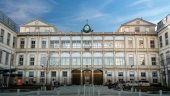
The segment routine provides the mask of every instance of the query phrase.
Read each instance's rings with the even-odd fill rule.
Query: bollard
[[[84,96],[85,96],[85,83],[84,85]]]
[[[118,92],[118,96],[121,96],[121,92],[119,90]]]
[[[37,93],[37,96],[40,96],[40,91],[38,89]]]
[[[17,89],[17,96],[20,96],[20,89]]]
[[[162,96],[162,90],[159,91],[160,95],[161,96]]]
[[[58,96],[60,96],[60,90],[58,90],[57,95]]]
[[[100,90],[98,90],[98,96],[100,96]]]
[[[139,90],[139,96],[141,96],[141,90]]]
[[[78,96],[80,96],[80,89],[78,89]]]

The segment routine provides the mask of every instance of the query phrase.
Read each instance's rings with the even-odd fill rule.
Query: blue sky
[[[57,30],[62,32],[64,31],[71,32],[69,31],[76,32],[80,32],[82,28],[85,24],[87,19],[88,19],[89,23],[94,31],[97,32],[115,32],[121,24],[138,17],[147,20],[151,22],[156,23],[162,19],[167,15],[170,14],[170,0],[0,0],[0,10],[2,11],[15,21],[16,23],[20,25],[33,19],[40,19],[53,24],[57,26]]]

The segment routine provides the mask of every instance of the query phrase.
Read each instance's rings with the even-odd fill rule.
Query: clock
[[[81,31],[81,32],[90,33],[88,32],[93,32],[93,31],[89,25],[87,24],[86,23]]]
[[[85,27],[84,25],[84,30],[87,31],[89,31],[90,28],[87,24]]]

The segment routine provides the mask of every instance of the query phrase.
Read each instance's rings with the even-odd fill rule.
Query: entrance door
[[[79,70],[72,70],[72,84],[75,85],[80,85],[81,83],[81,71]]]
[[[89,70],[84,70],[83,73],[83,84],[91,84],[92,82],[92,72]]]
[[[94,76],[93,74],[94,82],[94,84],[97,85],[102,85],[103,83],[103,72],[100,70],[94,70],[94,74],[93,72]]]

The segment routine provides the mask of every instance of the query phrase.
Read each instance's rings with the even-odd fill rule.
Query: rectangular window
[[[152,77],[158,77],[157,74],[157,72],[152,72]]]
[[[34,77],[34,72],[32,71],[29,72],[29,77]]]
[[[69,40],[62,40],[61,43],[61,48],[70,48],[70,44],[71,45]]]
[[[45,72],[43,71],[40,72],[40,77],[45,77]]]
[[[67,71],[63,71],[63,77],[67,77]]]
[[[80,59],[82,58],[78,57],[72,57],[72,65],[80,65]]]
[[[31,38],[31,48],[35,48],[35,43],[36,43],[34,38]]]
[[[135,27],[135,32],[140,32],[140,27]]]
[[[0,63],[2,63],[2,51],[0,49]]]
[[[150,48],[155,48],[155,44],[154,40],[150,40]]]
[[[168,39],[168,33],[169,32],[165,33],[165,45],[168,45],[169,44]]]
[[[13,37],[13,48],[17,47],[16,46],[16,37]]]
[[[69,65],[70,63],[70,58],[68,57],[61,57],[61,65]]]
[[[20,48],[23,49],[25,45],[25,39],[24,38],[20,38]]]
[[[5,64],[8,65],[9,61],[9,53],[6,52]]]
[[[156,65],[156,57],[151,57],[151,61],[152,65]]]
[[[30,65],[34,65],[35,57],[34,56],[30,56]]]
[[[73,40],[72,43],[72,48],[81,48],[81,41],[79,40]]]
[[[170,52],[168,50],[166,53],[166,62],[169,66],[170,64]]]
[[[144,40],[139,40],[139,48],[144,48]]]
[[[134,65],[134,56],[133,55],[129,55],[128,60],[129,58],[129,65]]]
[[[145,72],[141,72],[141,77],[146,77],[146,73]]]
[[[11,35],[12,34],[8,33],[7,40],[7,45],[10,46],[10,41]]]
[[[3,42],[4,40],[4,32],[6,32],[2,29],[1,28],[0,37],[0,42],[3,43],[5,42]]]
[[[92,42],[91,40],[83,40],[83,48],[91,48]]]
[[[92,61],[92,57],[83,57],[83,65],[91,65]]]
[[[102,57],[94,57],[94,65],[102,65]]]
[[[59,48],[60,46],[59,45],[59,41],[57,40],[50,40],[50,48]]]
[[[123,72],[118,72],[118,76],[123,76]]]
[[[47,62],[46,58],[46,54],[41,54],[40,65],[45,65]]]
[[[120,41],[115,41],[115,48],[124,48],[124,40],[118,40]]]
[[[145,55],[140,55],[140,56],[139,60],[140,58],[139,63],[141,65],[145,65]]]
[[[131,76],[129,77],[134,77],[134,71],[131,71],[129,75]]]
[[[105,43],[103,44],[104,48],[113,48],[113,41],[111,40],[106,40],[102,43]]]
[[[93,48],[102,48],[102,44],[103,46],[102,41],[103,40],[98,41],[100,40],[94,40],[93,43]],[[112,40],[112,42],[113,42],[113,41]],[[112,44],[112,46],[113,46],[113,45]]]
[[[164,47],[163,46],[162,41],[162,36],[160,36],[159,39],[160,48]]]
[[[51,71],[51,77],[56,77],[56,71]]]
[[[23,55],[19,55],[19,65],[21,65],[22,67],[24,60],[24,59]]]
[[[128,41],[128,48],[133,48],[133,40],[131,39],[129,40]]]
[[[41,42],[41,48],[46,48],[46,40],[44,38]]]
[[[104,64],[107,65],[113,65],[113,57],[104,57]]]

